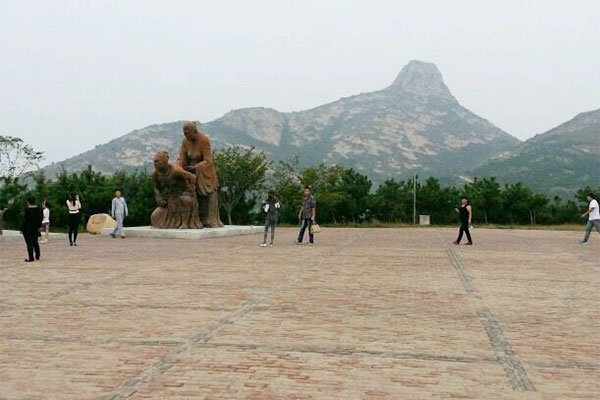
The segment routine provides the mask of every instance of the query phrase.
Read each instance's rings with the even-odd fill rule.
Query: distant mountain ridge
[[[264,152],[273,160],[287,159],[297,154],[303,166],[325,163],[352,167],[379,182],[389,178],[401,179],[410,177],[415,171],[422,177],[430,176],[455,178],[484,165],[487,161],[515,150],[521,142],[459,104],[443,81],[442,75],[434,64],[414,60],[405,66],[390,86],[381,90],[350,96],[304,111],[284,113],[268,108],[257,107],[234,110],[211,122],[198,124],[200,130],[208,134],[215,149],[233,145],[252,146]],[[47,167],[48,176],[53,176],[62,166],[68,171],[84,170],[89,165],[101,172],[106,173],[148,166],[154,153],[161,150],[168,150],[174,160],[182,139],[181,129],[183,121],[154,125],[137,130],[82,154]]]
[[[586,186],[598,187],[600,183],[600,109],[581,113],[572,119],[542,134],[537,135],[523,143],[507,154],[491,161],[475,169],[472,175],[481,176],[496,176],[499,181],[513,183],[521,181],[535,191],[546,192],[564,197],[571,197],[574,190]]]

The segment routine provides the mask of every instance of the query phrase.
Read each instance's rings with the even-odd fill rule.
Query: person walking
[[[41,255],[38,241],[38,237],[40,233],[40,228],[42,224],[42,213],[35,203],[35,199],[32,197],[28,197],[24,213],[24,218],[21,225],[21,232],[23,235],[27,247],[28,257],[24,262],[32,262],[35,260],[39,260]]]
[[[112,217],[116,220],[117,224],[111,235],[114,239],[118,235],[121,239],[125,238],[123,230],[123,224],[124,220],[128,215],[128,209],[127,204],[125,200],[122,196],[120,190],[115,190],[115,196],[112,201],[111,212]]]
[[[42,223],[42,229],[43,235],[42,239],[39,243],[48,243],[49,239],[50,214],[50,209],[46,200],[45,199],[42,203],[42,212],[43,216]]]
[[[588,243],[589,237],[593,227],[600,233],[600,211],[598,202],[593,194],[589,193],[586,197],[588,202],[589,202],[588,209],[582,216],[583,218],[588,217],[588,220],[585,229],[584,238],[579,242],[581,245],[585,245]]]
[[[301,222],[301,226],[298,237],[295,243],[298,245],[302,245],[304,234],[307,228],[309,232],[309,245],[314,245],[314,235],[312,231],[312,226],[315,222],[316,214],[316,204],[314,196],[312,194],[310,186],[305,186],[303,192],[303,202],[298,215],[299,219]]]
[[[264,228],[263,241],[261,247],[267,247],[267,235],[270,227],[271,233],[270,247],[273,247],[274,242],[275,228],[277,223],[278,215],[280,204],[277,200],[273,191],[269,191],[267,198],[267,200],[263,205],[263,210],[265,213],[265,224]]]
[[[465,245],[471,245],[473,244],[471,236],[469,230],[471,228],[472,218],[472,208],[468,200],[468,198],[463,196],[461,199],[461,204],[460,209],[455,208],[456,212],[458,212],[460,216],[461,225],[459,231],[459,235],[456,241],[452,244],[459,245],[462,239],[463,233],[466,235],[468,241]]]
[[[74,193],[71,193],[68,200],[66,201],[69,213],[68,218],[68,234],[70,246],[77,246],[77,242],[78,232],[80,220],[80,210],[82,207],[78,195]]]

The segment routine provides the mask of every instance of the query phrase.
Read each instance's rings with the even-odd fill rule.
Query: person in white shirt
[[[43,212],[42,229],[43,235],[42,239],[39,243],[48,243],[49,237],[50,215],[50,209],[48,205],[47,201],[44,200],[42,203]]]
[[[112,217],[117,221],[117,225],[111,234],[114,239],[117,235],[124,239],[123,227],[123,223],[124,219],[128,216],[128,208],[125,199],[121,196],[121,192],[118,190],[115,191],[115,196],[112,201],[111,212]]]
[[[68,200],[66,202],[68,209],[69,214],[68,217],[68,232],[69,242],[71,246],[77,246],[77,242],[78,232],[80,220],[80,210],[82,207],[78,195],[74,193],[71,193]]]
[[[593,227],[600,233],[600,213],[599,204],[595,197],[591,192],[587,196],[587,201],[589,202],[588,211],[583,214],[582,213],[582,217],[589,217],[586,225],[585,230],[584,238],[579,243],[583,245],[587,244],[589,239],[590,234]]]

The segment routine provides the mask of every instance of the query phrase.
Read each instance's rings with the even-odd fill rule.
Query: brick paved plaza
[[[600,399],[600,240],[596,234],[585,248],[576,244],[582,232],[475,230],[476,246],[452,246],[455,229],[327,229],[317,237],[317,247],[293,246],[294,229],[279,229],[275,248],[259,248],[259,235],[197,241],[128,239],[82,236],[76,249],[59,240],[43,246],[42,262],[26,265],[24,244],[20,240],[0,242],[0,399],[484,399]]]

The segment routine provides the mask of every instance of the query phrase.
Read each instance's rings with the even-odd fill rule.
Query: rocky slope
[[[383,90],[350,96],[309,110],[286,113],[267,108],[249,108],[231,111],[219,119],[199,125],[200,129],[209,135],[216,149],[232,145],[254,146],[265,152],[274,160],[287,158],[298,155],[303,166],[321,163],[350,166],[380,182],[387,178],[408,178],[415,170],[420,176],[455,177],[482,165],[489,160],[511,151],[519,145],[519,141],[459,104],[443,81],[442,76],[435,65],[419,61],[411,61],[403,69],[391,85]],[[148,165],[153,154],[157,151],[166,149],[175,157],[182,138],[181,131],[182,121],[150,126],[134,131],[106,144],[47,168],[50,177],[62,166],[69,171],[81,170],[90,165],[101,172],[110,173],[117,169],[131,169]]]
[[[518,146],[515,150],[504,156],[493,160],[474,170],[472,174],[476,176],[496,176],[500,182],[507,182],[511,183],[521,181],[534,190],[562,196],[566,198],[571,198],[574,190],[587,185],[594,187],[600,186],[600,109],[592,111],[581,113],[569,121],[542,134],[537,135]]]

